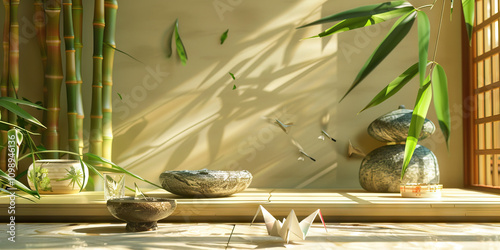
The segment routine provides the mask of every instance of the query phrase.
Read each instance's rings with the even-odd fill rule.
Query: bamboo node
[[[93,88],[104,88],[102,86],[96,85],[92,85]]]
[[[105,7],[116,9],[118,9],[118,5],[110,3],[105,3]]]
[[[46,73],[45,78],[52,79],[62,79],[65,78],[61,75],[47,75]]]
[[[61,44],[61,40],[51,40],[47,39],[46,42],[48,44],[55,44],[56,45]]]
[[[104,117],[101,115],[91,115],[91,117],[90,115],[91,119],[101,119]]]

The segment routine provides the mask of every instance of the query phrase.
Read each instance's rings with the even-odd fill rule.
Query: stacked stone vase
[[[399,108],[380,117],[373,121],[368,128],[368,134],[377,140],[389,144],[378,148],[368,154],[362,161],[359,174],[359,180],[361,185],[365,190],[375,192],[400,192],[400,183],[414,183],[439,184],[439,168],[436,156],[427,148],[421,145],[417,145],[404,177],[401,180],[401,173],[404,156],[406,139],[412,116],[412,110],[405,109],[402,105]],[[433,134],[435,130],[435,125],[426,118],[418,141],[422,140]]]

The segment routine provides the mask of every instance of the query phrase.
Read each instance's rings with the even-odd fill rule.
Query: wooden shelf
[[[422,221],[472,221],[476,222],[489,221],[500,221],[500,195],[464,189],[444,189],[442,199],[412,198],[401,198],[398,193],[371,193],[361,190],[320,190],[250,189],[230,197],[216,198],[181,198],[159,189],[146,192],[149,196],[172,198],[177,199],[178,206],[176,210],[165,222],[247,222],[251,220],[257,211],[258,205],[262,205],[278,218],[286,217],[293,208],[299,217],[306,216],[319,208],[327,221],[334,222],[405,221],[409,222]],[[20,198],[16,198],[16,221],[23,222],[93,222],[116,221],[107,210],[102,192],[86,192],[70,195],[45,195],[36,204]],[[8,197],[4,196],[0,198],[0,218],[4,221],[8,216]]]

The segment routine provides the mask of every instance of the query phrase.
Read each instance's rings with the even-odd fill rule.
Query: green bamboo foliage
[[[76,96],[77,122],[77,128],[79,147],[79,151],[80,155],[83,154],[84,143],[83,140],[83,128],[84,114],[82,92],[82,86],[83,84],[81,67],[82,59],[82,50],[83,46],[82,41],[82,34],[83,12],[82,0],[73,0],[72,11],[74,33],[75,57],[75,69],[77,82],[78,84]]]
[[[47,58],[46,35],[46,24],[45,11],[44,7],[43,0],[34,0],[34,11],[35,9],[34,18],[34,22],[36,33],[37,42],[39,46],[43,69],[44,75],[47,67]],[[47,87],[47,82],[44,76],[43,87],[43,103],[46,104],[48,100]],[[47,112],[43,112],[43,121],[42,119],[43,124],[47,124]],[[42,141],[45,141],[45,133],[42,133]]]
[[[66,60],[65,85],[66,83],[67,105],[68,131],[68,141],[69,151],[79,153],[79,140],[77,122],[77,104],[76,106],[78,83],[76,73],[76,54],[74,42],[73,17],[72,16],[72,0],[63,0],[64,33]],[[79,158],[75,155],[70,155],[71,158]]]
[[[94,11],[94,19],[93,23],[94,35],[93,69],[92,97],[91,114],[90,148],[88,152],[102,157],[102,115],[102,72],[103,50],[103,38],[105,22],[104,15],[105,17],[104,8],[104,0],[95,0]]]
[[[19,32],[18,13],[18,9],[20,0],[11,0],[10,5],[10,25],[9,48],[9,73],[8,92],[8,96],[13,98],[17,98],[17,93],[19,86]],[[12,124],[17,124],[17,115],[9,112],[9,122]]]
[[[111,160],[112,154],[113,131],[112,130],[112,92],[113,78],[112,80],[114,55],[116,46],[115,42],[116,16],[118,5],[117,0],[105,0],[105,18],[104,41],[106,45],[103,49],[103,78],[102,82],[103,86],[103,119],[102,123],[103,129],[103,147],[102,156],[107,159]]]
[[[44,144],[47,149],[59,149],[59,137],[58,126],[60,107],[60,94],[63,75],[62,69],[61,50],[60,27],[59,29],[61,6],[61,0],[52,0],[47,2],[46,8],[47,20],[46,34],[47,56],[47,69],[45,75],[45,80],[47,84],[48,99],[46,104],[47,110],[47,126]],[[58,154],[54,153],[47,156],[53,158],[57,158]]]
[[[9,37],[10,29],[10,0],[3,0],[4,10],[5,10],[4,14],[5,18],[4,20],[3,41],[3,68],[0,86],[0,95],[3,97],[8,96],[9,67],[9,53],[10,45],[9,47],[10,35]],[[6,171],[7,169],[7,151],[6,147],[1,150],[0,155],[0,169]],[[1,120],[7,123],[8,119],[8,111],[2,107],[1,112]],[[2,129],[1,134],[1,141],[2,145],[6,145],[7,139],[7,131]]]

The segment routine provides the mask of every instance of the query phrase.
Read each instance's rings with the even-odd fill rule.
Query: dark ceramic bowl
[[[230,171],[210,170],[202,169],[204,170],[187,171],[189,170],[177,171],[167,171],[161,174],[159,178],[163,188],[172,193],[186,197],[219,197],[228,196],[246,189],[250,184],[252,180],[252,176],[251,173],[245,170],[241,171]]]
[[[147,197],[149,199],[135,199],[132,197],[128,197],[124,198],[112,199],[107,201],[107,207],[111,214],[116,218],[127,222],[126,230],[131,232],[146,231],[153,231],[157,229],[157,221],[165,218],[172,214],[177,207],[176,200],[172,199]]]

